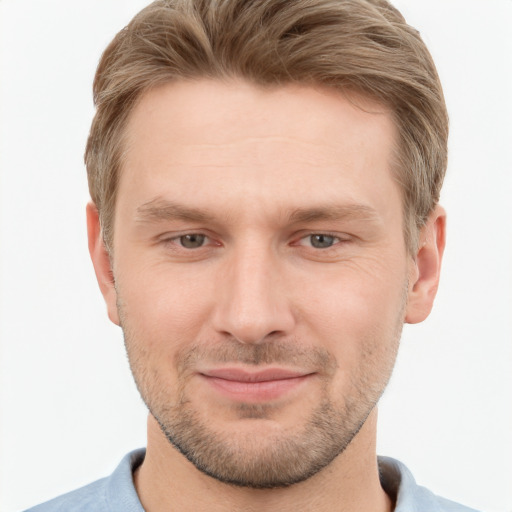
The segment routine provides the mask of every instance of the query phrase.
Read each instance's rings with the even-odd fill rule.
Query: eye
[[[206,235],[194,233],[190,234],[183,235],[177,238],[181,246],[188,249],[196,249],[202,247],[205,243],[207,239]]]
[[[328,248],[335,244],[339,239],[333,236],[325,234],[314,234],[308,236],[311,246],[318,249],[323,249]]]

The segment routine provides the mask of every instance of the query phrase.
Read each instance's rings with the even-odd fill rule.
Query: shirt
[[[140,449],[126,455],[111,476],[101,479],[86,486],[29,509],[24,512],[144,512],[133,483],[133,472],[143,461],[145,454],[145,449]],[[387,457],[378,457],[382,488],[391,496],[396,496],[396,506],[394,512],[477,512],[477,511],[437,496],[424,487],[417,485],[411,473],[400,461]]]

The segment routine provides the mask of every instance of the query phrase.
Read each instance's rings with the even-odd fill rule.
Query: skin
[[[392,499],[380,487],[375,450],[377,402],[391,375],[403,322],[418,323],[428,316],[436,293],[444,243],[445,213],[437,206],[420,234],[419,251],[410,255],[404,242],[401,194],[390,167],[396,132],[386,108],[358,95],[349,99],[333,91],[294,86],[263,90],[245,82],[202,81],[168,84],[145,94],[132,113],[126,130],[127,148],[116,202],[113,254],[106,253],[95,205],[88,205],[89,249],[111,321],[123,327],[129,359],[138,387],[149,408],[147,455],[134,480],[142,505],[150,512],[169,510],[316,510],[392,510]],[[266,489],[224,482],[248,461],[266,468],[275,459],[277,476],[285,474],[298,483]],[[204,435],[207,441],[196,450],[206,458],[211,445],[221,448],[210,456],[212,467],[224,453],[215,478],[200,470],[167,440],[181,430],[195,439]],[[300,478],[293,455],[304,443],[307,447],[298,459],[307,463],[311,453],[326,451],[321,467]],[[264,370],[293,372],[292,382],[277,376],[265,384],[252,382],[253,375]],[[218,378],[210,374],[226,369],[250,376],[249,380]],[[331,427],[307,433],[308,424],[324,416]],[[186,428],[177,424],[177,418],[190,418]]]

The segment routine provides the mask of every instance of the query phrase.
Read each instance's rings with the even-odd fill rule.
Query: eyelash
[[[306,247],[320,251],[327,251],[330,249],[334,248],[338,245],[348,242],[349,238],[343,238],[336,234],[328,232],[312,232],[302,236],[295,242],[291,245]],[[193,251],[205,248],[209,245],[204,243],[197,247],[187,247],[183,245],[182,240],[186,237],[203,237],[204,242],[213,240],[207,235],[200,232],[190,232],[162,240],[167,245],[176,245],[181,249]],[[326,247],[315,247],[311,241],[312,237],[316,237],[333,238],[333,244]],[[306,245],[307,244],[300,243],[310,238],[310,243]],[[214,245],[220,246],[222,244],[218,243]]]
[[[207,235],[203,233],[197,232],[191,232],[187,233],[181,234],[180,235],[169,238],[164,239],[163,242],[166,245],[178,246],[179,249],[190,250],[198,250],[207,246],[203,244],[196,248],[188,248],[183,245],[180,241],[186,237],[203,237],[205,241],[211,241],[212,239]],[[219,243],[215,245],[220,245]]]
[[[310,243],[306,246],[320,251],[327,251],[330,249],[334,249],[338,245],[349,241],[347,238],[343,238],[337,234],[333,233],[325,232],[313,232],[305,235],[300,238],[297,245],[305,246],[300,243],[310,238]],[[312,241],[312,237],[318,237],[331,238],[333,239],[333,243],[327,247],[314,247]]]

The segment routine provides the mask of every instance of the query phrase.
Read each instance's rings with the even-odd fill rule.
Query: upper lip
[[[252,383],[280,380],[302,377],[310,374],[314,372],[306,371],[294,370],[279,368],[268,368],[256,371],[252,371],[238,368],[220,368],[216,369],[211,369],[199,372],[204,376],[209,377],[233,381]]]

